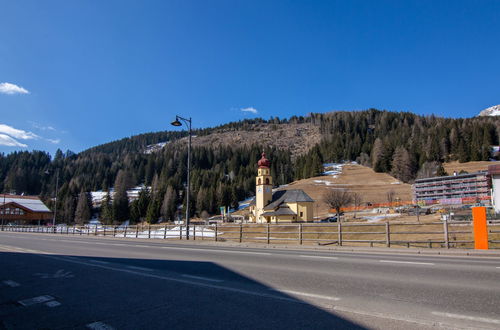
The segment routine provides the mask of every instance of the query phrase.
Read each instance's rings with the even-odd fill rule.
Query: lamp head
[[[177,126],[176,127],[182,126],[182,123],[179,121],[177,115],[175,121],[171,122],[172,127],[173,126]]]

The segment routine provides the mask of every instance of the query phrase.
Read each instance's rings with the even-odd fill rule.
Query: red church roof
[[[262,157],[258,162],[259,169],[260,168],[269,168],[270,166],[270,161],[265,157],[265,153],[263,151],[262,156]]]

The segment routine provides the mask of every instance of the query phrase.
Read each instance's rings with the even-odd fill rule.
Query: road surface
[[[0,329],[166,329],[388,329],[473,328],[500,329],[500,258],[407,255],[399,253],[366,253],[233,247],[208,245],[192,242],[174,242],[26,233],[0,232]]]

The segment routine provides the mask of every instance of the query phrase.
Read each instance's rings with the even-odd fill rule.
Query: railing
[[[468,221],[443,221],[441,222],[419,223],[382,222],[378,223],[356,223],[350,222],[329,224],[309,223],[269,224],[230,224],[208,225],[190,225],[190,239],[195,240],[225,241],[241,243],[245,242],[271,244],[328,245],[349,246],[389,247],[452,248],[474,248],[472,223]],[[181,240],[185,239],[186,226],[170,225],[152,225],[118,226],[105,225],[65,226],[50,227],[46,226],[1,226],[2,231],[46,233],[69,235],[114,237],[121,238],[170,239]],[[500,220],[488,220],[489,247],[495,249],[500,248]]]

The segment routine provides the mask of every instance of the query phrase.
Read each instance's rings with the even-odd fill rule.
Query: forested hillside
[[[317,114],[287,119],[272,118],[268,120],[256,119],[230,123],[213,128],[193,131],[201,142],[194,142],[192,164],[192,214],[215,213],[220,205],[236,206],[238,201],[254,194],[254,180],[257,162],[263,149],[272,161],[272,174],[277,185],[288,183],[293,180],[320,175],[323,162],[357,161],[378,171],[389,173],[405,182],[411,182],[415,177],[444,174],[441,162],[452,160],[467,161],[490,159],[490,145],[499,145],[500,121],[494,117],[479,117],[467,119],[455,119],[416,115],[411,113],[371,110]],[[139,135],[95,147],[77,154],[58,151],[53,158],[45,152],[16,152],[6,155],[0,154],[0,191],[42,195],[47,200],[55,193],[56,173],[59,172],[58,217],[60,221],[71,221],[76,211],[78,220],[89,191],[116,189],[115,202],[108,201],[103,208],[108,219],[123,220],[131,216],[134,221],[143,218],[154,221],[161,216],[172,220],[178,204],[185,200],[184,192],[187,158],[186,132],[159,132]],[[140,184],[153,187],[151,192],[144,191],[136,202],[129,206],[123,192],[128,188]],[[146,146],[162,142],[169,142],[159,152],[145,153]],[[227,136],[245,136],[241,143],[230,140]],[[287,137],[284,133],[288,130],[294,133]]]

